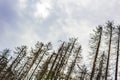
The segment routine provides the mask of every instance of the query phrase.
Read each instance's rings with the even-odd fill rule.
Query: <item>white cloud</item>
[[[26,8],[27,4],[27,0],[19,0],[19,5],[21,10],[25,8]]]
[[[46,1],[41,1],[43,2],[37,2],[36,5],[36,11],[34,12],[34,16],[37,18],[43,18],[44,19],[48,17],[50,13],[51,6],[50,2]]]
[[[36,44],[36,42],[41,40],[44,41],[41,39],[42,38],[38,36],[38,33],[37,35],[34,29],[34,27],[29,26],[29,31],[27,26],[27,28],[24,28],[24,32],[23,30],[22,34],[19,35],[20,40],[21,38],[21,43],[29,46],[33,46],[35,42]]]
[[[76,3],[81,4],[79,5],[85,8],[89,6],[89,4],[90,4],[94,1],[90,0],[77,0],[78,2]]]
[[[20,20],[14,20],[16,21],[15,23],[19,22],[20,25],[16,25],[14,26],[19,26],[21,30],[21,32],[14,34],[16,33],[11,33],[9,32],[12,30],[8,30],[8,33],[7,37],[2,40],[4,43],[8,44],[14,42],[8,36],[13,36],[11,37],[16,38],[17,43],[16,44],[24,43],[30,45],[39,40],[40,41],[56,41],[67,37],[68,38],[72,36],[78,37],[80,42],[84,48],[85,49],[86,49],[90,31],[95,27],[100,24],[103,24],[109,19],[120,21],[119,17],[120,11],[119,9],[120,5],[119,6],[120,2],[119,0],[110,0],[112,1],[106,0],[37,0],[19,0],[20,9],[16,9],[17,11],[23,17],[20,17]],[[5,42],[5,39],[8,40],[6,39],[10,40],[9,43]],[[1,48],[4,44],[1,43]],[[39,20],[40,19],[43,21],[39,22]],[[15,44],[12,46],[16,46]],[[6,35],[5,33],[3,36]],[[16,8],[16,6],[13,7]],[[12,34],[10,35],[9,34],[9,33]],[[85,51],[86,50],[82,51],[85,52]],[[38,29],[37,31],[35,30]],[[22,13],[21,11],[22,9]],[[40,32],[39,30],[40,28]]]

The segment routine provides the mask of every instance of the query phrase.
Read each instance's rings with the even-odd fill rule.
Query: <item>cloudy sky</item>
[[[94,28],[98,25],[100,24],[104,24],[107,20],[114,20],[116,24],[117,23],[120,23],[120,8],[119,10],[120,4],[120,0],[0,0],[0,50],[4,49],[5,48],[10,48],[10,49],[23,44],[28,45],[32,45],[37,41],[42,41],[47,42],[49,41],[56,42],[60,40],[66,40],[70,37],[78,37],[79,41],[82,45],[83,47],[83,51],[87,46],[88,41],[89,37],[89,34],[92,30]]]

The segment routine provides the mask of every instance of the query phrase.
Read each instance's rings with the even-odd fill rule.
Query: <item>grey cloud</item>
[[[119,7],[120,6],[118,2],[117,1],[119,0],[112,0],[112,2],[108,0],[102,0],[100,1],[96,0],[92,0],[88,2],[84,2],[89,0],[82,0],[83,2],[84,3],[80,3],[81,0],[75,0],[77,1],[71,0],[64,0],[66,1],[58,0],[51,0],[51,3],[52,9],[49,10],[50,13],[48,17],[44,19],[34,17],[35,7],[37,2],[41,2],[42,4],[42,1],[37,0],[27,0],[26,5],[27,5],[25,9],[21,10],[20,11],[18,3],[19,4],[17,0],[14,0],[10,2],[9,0],[3,0],[1,1],[0,2],[0,25],[3,27],[0,27],[0,33],[2,30],[2,38],[2,42],[0,42],[0,47],[7,47],[13,45],[12,47],[22,43],[28,43],[28,42],[27,38],[23,39],[23,36],[26,34],[31,41],[31,44],[33,40],[34,41],[32,36],[36,36],[35,39],[43,41],[45,40],[48,41],[56,41],[61,39],[63,40],[67,38],[75,35],[77,37],[79,37],[80,41],[80,42],[85,43],[84,45],[86,45],[85,38],[86,39],[88,39],[90,30],[100,24],[104,24],[108,19],[118,21],[120,20],[119,17],[120,12]],[[30,33],[32,33],[35,35],[30,36],[29,32]],[[76,29],[73,31],[69,29],[71,29]],[[8,35],[6,33],[7,31],[10,35]],[[33,30],[29,31],[31,27],[31,29]],[[3,7],[5,8],[3,11]],[[6,44],[11,43],[8,45]],[[14,38],[14,43],[13,41]]]

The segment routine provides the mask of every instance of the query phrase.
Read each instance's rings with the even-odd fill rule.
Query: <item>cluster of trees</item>
[[[84,63],[82,55],[82,48],[80,44],[78,43],[77,38],[70,38],[69,41],[63,41],[59,42],[61,43],[57,50],[53,50],[53,46],[52,46],[51,42],[45,44],[42,42],[37,42],[34,47],[34,48],[29,49],[27,46],[23,45],[19,47],[16,47],[14,51],[12,51],[8,49],[4,49],[4,50],[0,52],[0,80],[116,80],[120,77],[118,75],[119,69],[118,71],[119,65],[119,52],[120,32],[120,26],[116,26],[113,24],[114,23],[109,21],[104,25],[100,25],[93,30],[93,32],[90,36],[89,44],[90,48],[89,56],[86,56],[89,63],[91,64],[87,65]]]
[[[91,49],[91,53],[93,53],[93,61],[92,68],[90,76],[90,80],[117,80],[118,78],[118,70],[119,64],[118,66],[119,62],[118,64],[119,58],[119,47],[120,43],[119,45],[120,39],[120,27],[119,25],[117,26],[114,25],[113,22],[108,21],[106,24],[106,25],[103,26],[99,25],[96,29],[95,31],[94,29],[94,34],[91,35],[90,44]]]

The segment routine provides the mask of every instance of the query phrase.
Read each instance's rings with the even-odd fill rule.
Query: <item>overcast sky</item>
[[[5,48],[9,48],[11,49],[15,47],[23,44],[32,46],[36,41],[41,41],[46,42],[51,41],[57,43],[57,41],[62,40],[68,40],[69,37],[78,37],[79,41],[82,45],[83,46],[83,50],[84,52],[87,47],[89,36],[89,34],[92,30],[94,28],[98,25],[101,24],[101,25],[106,23],[105,22],[108,20],[114,20],[116,24],[120,23],[120,0],[0,0],[0,50],[4,49]]]

